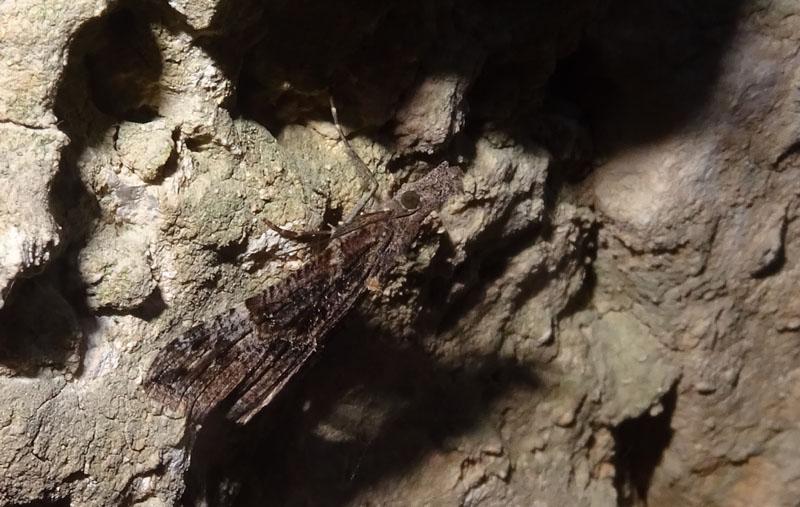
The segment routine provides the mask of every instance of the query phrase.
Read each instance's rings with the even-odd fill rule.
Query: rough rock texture
[[[688,505],[795,505],[800,497],[800,448],[791,443],[800,440],[798,383],[800,344],[800,268],[798,264],[800,193],[797,151],[800,129],[800,60],[798,56],[798,5],[789,2],[719,3],[705,12],[653,10],[623,1],[592,29],[592,61],[607,72],[605,105],[586,94],[582,97],[594,112],[598,144],[606,149],[605,160],[583,184],[603,223],[595,265],[597,283],[592,297],[598,319],[585,331],[592,349],[619,333],[634,339],[625,347],[638,346],[649,371],[626,368],[638,390],[669,370],[680,378],[664,401],[666,413],[643,415],[617,426],[619,461],[631,481],[629,497],[646,498],[649,506]],[[643,35],[641,20],[659,16],[664,27],[660,33]],[[651,38],[650,46],[631,47],[624,40]],[[625,30],[622,41],[608,36]],[[662,68],[649,62],[660,55]]]
[[[789,0],[642,2],[631,0],[514,3],[321,1],[116,3],[0,1],[0,399],[0,505],[504,505],[795,506],[800,495],[800,263],[800,59],[800,6]],[[465,168],[464,192],[430,220],[413,251],[382,290],[372,294],[344,321],[317,360],[251,423],[242,428],[214,419],[197,428],[147,398],[140,383],[156,351],[188,327],[277,281],[313,254],[271,233],[262,218],[298,229],[318,229],[346,214],[361,196],[355,172],[331,123],[327,102],[333,94],[354,148],[377,173],[382,197],[444,158]]]

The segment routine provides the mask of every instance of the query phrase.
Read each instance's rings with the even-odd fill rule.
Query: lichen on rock
[[[0,3],[0,63],[0,251],[0,504],[111,505],[481,505],[794,505],[799,494],[797,441],[800,209],[798,186],[798,18],[795,4],[637,2],[584,0],[554,6],[468,2],[287,2],[49,3],[21,0]],[[235,428],[214,419],[199,428],[147,397],[140,385],[156,352],[188,328],[284,278],[325,245],[294,245],[267,227],[264,218],[293,230],[322,229],[345,217],[362,195],[362,185],[331,120],[328,98],[333,97],[350,144],[376,173],[381,200],[443,159],[465,168],[464,193],[430,216],[404,261],[338,327],[325,350],[251,425]]]

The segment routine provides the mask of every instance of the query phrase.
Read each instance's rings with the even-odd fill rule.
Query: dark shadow
[[[122,121],[147,121],[155,116],[159,95],[158,82],[161,71],[161,56],[143,10],[127,9],[118,5],[106,15],[86,22],[74,35],[69,50],[69,57],[56,94],[54,110],[59,120],[58,126],[70,138],[70,143],[62,152],[61,162],[50,189],[49,200],[50,212],[60,227],[60,245],[43,271],[15,280],[6,305],[0,311],[0,363],[23,375],[35,376],[42,367],[50,367],[69,370],[73,374],[79,374],[85,345],[83,331],[91,331],[96,324],[95,316],[88,306],[84,287],[77,268],[78,256],[101,213],[97,200],[85,178],[92,177],[79,172],[78,161],[82,152],[99,141],[113,125]],[[157,292],[133,312],[141,318],[152,319],[166,306]]]
[[[264,26],[242,56],[242,64],[237,85],[237,111],[260,122],[277,135],[285,124],[306,122],[310,119],[329,119],[328,94],[333,92],[340,106],[342,124],[357,125],[357,120],[364,119],[371,125],[382,124],[389,119],[391,106],[414,77],[413,66],[401,57],[409,49],[401,44],[419,47],[430,35],[418,21],[420,17],[418,2],[351,0],[339,2],[321,2],[314,0],[263,3]],[[413,27],[417,30],[402,30]]]
[[[263,486],[283,483],[288,476],[285,466],[289,448],[288,430],[282,426],[285,421],[297,421],[303,409],[298,402],[297,391],[305,381],[307,371],[313,368],[314,364],[308,364],[297,378],[279,393],[273,401],[245,427],[225,419],[225,415],[234,400],[227,400],[212,410],[196,433],[188,436],[187,444],[191,445],[190,466],[184,477],[186,488],[179,504],[189,507],[205,502],[209,507],[227,507],[234,504],[241,495],[243,489],[257,490],[260,495],[271,493],[278,497],[287,493],[284,489],[276,488],[259,491]]]
[[[608,3],[608,9],[589,24],[579,49],[559,64],[551,82],[549,93],[553,96],[579,105],[588,120],[594,142],[601,156],[609,156],[625,147],[645,144],[667,136],[689,123],[701,114],[718,78],[722,61],[735,34],[743,0],[708,0],[700,2],[690,0],[642,2],[631,0],[614,0]]]
[[[783,171],[789,168],[800,166],[800,145],[800,141],[793,143],[784,150],[775,161],[774,168],[777,171]]]
[[[399,346],[399,339],[370,328],[363,319],[353,314],[340,328],[315,365],[310,365],[269,407],[246,426],[239,427],[222,419],[220,410],[199,432],[192,455],[183,505],[194,505],[202,497],[212,505],[254,506],[259,505],[347,505],[362,488],[389,476],[402,474],[415,466],[423,456],[435,449],[445,448],[452,439],[464,434],[480,422],[495,401],[511,386],[537,390],[540,381],[533,376],[531,366],[502,361],[494,357],[475,358],[479,366],[468,369],[444,365],[417,346],[407,343]],[[356,395],[359,408],[353,412],[341,411],[349,396]],[[330,430],[328,437],[320,433],[321,424]],[[329,437],[341,432],[343,438]]]
[[[117,9],[87,25],[78,36],[71,49],[83,52],[82,58],[92,103],[102,112],[115,119],[142,122],[147,122],[156,116],[161,93],[159,82],[162,71],[161,53],[149,25],[151,14],[123,7]]]
[[[0,311],[0,363],[20,375],[35,377],[41,368],[50,367],[69,370],[73,374],[79,369],[83,336],[76,313],[64,293],[62,278],[59,273],[60,263],[55,263],[44,273],[32,278],[17,280],[4,307]]]
[[[614,462],[616,473],[614,482],[621,506],[632,506],[646,504],[648,491],[653,473],[661,461],[664,450],[668,447],[674,433],[671,427],[671,422],[677,400],[677,383],[664,396],[661,401],[663,409],[660,414],[653,416],[645,414],[633,419],[625,420],[612,430],[616,449]]]
[[[68,149],[78,154],[86,147],[95,145],[107,132],[110,127],[123,121],[146,122],[157,117],[161,93],[159,83],[163,69],[161,52],[152,32],[151,23],[159,22],[159,13],[140,6],[128,6],[129,2],[117,3],[106,15],[88,20],[74,35],[69,50],[69,57],[57,91],[54,109],[59,121],[59,128],[67,134],[72,142]]]
[[[120,309],[105,307],[99,308],[94,311],[94,316],[125,315],[131,315],[139,319],[149,322],[159,317],[168,307],[163,298],[160,288],[156,287],[137,307]]]
[[[329,118],[327,96],[332,92],[340,105],[342,123],[354,129],[369,128],[371,134],[391,145],[392,114],[407,92],[427,76],[469,75],[469,122],[480,124],[490,122],[501,128],[523,125],[527,137],[561,138],[560,129],[587,126],[601,152],[609,154],[613,146],[641,143],[670,133],[699,114],[718,76],[719,64],[734,32],[742,1],[708,0],[700,3],[687,0],[639,3],[632,0],[586,1],[567,6],[536,2],[521,4],[517,2],[414,2],[351,0],[333,3],[310,0],[270,2],[222,0],[209,29],[198,34],[198,42],[215,57],[237,86],[234,110],[261,123],[277,135],[284,125]],[[575,52],[569,40],[576,37],[575,19],[586,21],[583,40]]]

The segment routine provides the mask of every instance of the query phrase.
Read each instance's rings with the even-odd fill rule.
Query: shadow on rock
[[[340,329],[317,363],[311,367],[248,426],[240,428],[217,417],[207,422],[197,437],[187,478],[187,496],[183,499],[185,505],[196,505],[201,498],[211,505],[346,505],[363,489],[414,468],[431,452],[455,451],[454,442],[483,422],[492,404],[513,386],[534,390],[540,384],[531,367],[492,358],[470,359],[475,366],[468,368],[442,364],[416,346],[409,344],[400,345],[390,337],[378,338],[352,316]]]

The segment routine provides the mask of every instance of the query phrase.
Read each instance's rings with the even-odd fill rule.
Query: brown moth
[[[145,389],[155,399],[173,408],[184,407],[192,421],[202,421],[212,409],[227,399],[226,418],[245,424],[271,401],[323,344],[328,333],[347,313],[366,290],[379,288],[387,274],[416,238],[423,220],[461,188],[462,169],[443,162],[419,180],[403,185],[394,198],[387,200],[370,212],[360,212],[361,205],[350,219],[331,232],[328,245],[305,265],[265,291],[191,328],[160,351],[151,366],[145,381]],[[287,231],[280,231],[288,237],[297,236]]]

